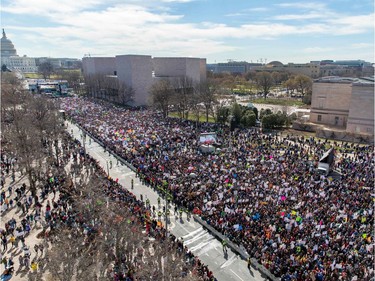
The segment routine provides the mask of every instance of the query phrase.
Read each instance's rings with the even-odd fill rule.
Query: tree
[[[292,77],[290,78],[283,83],[283,85],[287,90],[288,95],[289,93],[293,93],[294,91],[297,87],[296,82],[294,78],[295,77]]]
[[[262,120],[264,116],[272,114],[272,113],[271,109],[267,108],[268,109],[264,109],[262,108],[259,114],[259,119],[260,119]]]
[[[194,90],[193,80],[189,77],[183,76],[185,77],[179,77],[175,79],[172,83],[173,86],[175,90],[175,94],[173,99],[173,103],[177,110],[180,117],[188,120],[190,106],[192,102]]]
[[[296,87],[299,92],[300,92],[303,97],[306,93],[311,92],[312,86],[312,79],[309,77],[305,75],[299,74],[294,78]]]
[[[250,127],[255,126],[256,122],[256,116],[254,112],[252,111],[246,111],[241,118],[241,124],[245,127]]]
[[[213,110],[213,106],[217,103],[217,97],[216,99],[217,91],[217,87],[215,83],[211,80],[212,81],[204,81],[198,84],[196,88],[197,92],[198,93],[197,98],[199,102],[203,103],[203,105],[205,110],[206,122],[208,122],[209,114],[214,111]]]
[[[118,102],[123,105],[129,104],[129,103],[133,101],[134,95],[135,93],[133,88],[129,86],[125,83],[119,83],[118,88]]]
[[[50,62],[46,61],[42,63],[41,63],[38,68],[38,72],[42,75],[44,79],[50,78],[51,74],[55,73],[54,72],[54,69],[52,64]]]
[[[262,92],[264,96],[264,99],[267,99],[266,98],[269,93],[271,88],[274,84],[274,81],[270,73],[268,72],[259,72],[261,73],[257,73],[256,78],[255,76],[256,83],[258,87]]]
[[[1,71],[4,72],[8,71],[8,69],[6,65],[7,64],[3,64],[1,68]]]
[[[57,121],[58,117],[56,107],[52,104],[52,100],[39,96],[34,96],[22,90],[21,82],[14,78],[14,76],[9,76],[10,80],[4,80],[7,76],[3,74],[1,83],[2,95],[2,121],[1,119],[3,136],[2,140],[17,156],[17,161],[21,170],[25,170],[29,181],[32,196],[36,197],[36,184],[38,180],[38,175],[46,171],[52,164],[46,161],[46,158],[58,157],[58,154],[53,155],[54,141],[61,129],[61,123]],[[52,159],[52,163],[56,161]]]
[[[231,113],[233,117],[233,122],[235,127],[236,127],[241,123],[242,113],[243,112],[241,106],[236,102],[232,105],[231,109]]]
[[[268,129],[280,128],[284,126],[287,120],[287,116],[285,114],[278,112],[280,113],[265,115],[262,119],[262,124],[263,128]]]
[[[225,124],[226,120],[227,121],[230,114],[230,110],[229,107],[224,106],[223,104],[219,104],[216,108],[216,121],[221,124]]]
[[[161,111],[164,117],[167,117],[169,113],[170,105],[171,107],[173,97],[175,93],[172,85],[169,80],[164,79],[166,80],[161,80],[153,84],[150,90],[151,98],[151,104],[157,109]]]
[[[69,87],[71,87],[75,93],[79,95],[82,94],[81,91],[82,90],[81,83],[83,80],[82,74],[80,70],[74,70],[68,69],[70,70],[63,70],[63,69],[59,71],[55,74],[62,80],[66,80],[68,83]]]

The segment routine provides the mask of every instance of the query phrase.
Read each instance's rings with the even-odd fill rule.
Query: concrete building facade
[[[346,130],[348,132],[360,134],[367,134],[374,135],[374,83],[352,83],[352,97],[350,103],[348,120]]]
[[[185,77],[192,79],[195,84],[206,80],[206,59],[182,57],[153,57],[146,55],[119,55],[115,57],[86,57],[82,58],[83,75],[87,77],[91,75],[99,74],[117,77],[119,84],[123,83],[130,87],[134,90],[134,101],[133,105],[138,106],[148,105],[150,102],[150,90],[152,85],[161,79],[167,79],[172,80],[176,78]]]
[[[125,84],[130,87],[134,90],[134,105],[147,105],[149,97],[149,91],[152,84],[152,65],[151,56],[141,55],[120,55],[115,58],[116,65],[117,77],[120,82]]]
[[[324,125],[353,133],[360,133],[374,135],[374,78],[364,79],[350,78],[326,77],[318,80],[314,81],[312,91],[312,96],[310,118],[310,122],[317,124]]]
[[[94,57],[96,58],[89,57],[85,57],[82,59],[82,63],[83,75],[86,76],[98,74],[111,75],[116,75],[116,62],[115,57]]]

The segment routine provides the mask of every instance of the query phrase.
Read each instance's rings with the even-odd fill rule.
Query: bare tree
[[[173,85],[175,89],[174,105],[175,105],[181,118],[188,119],[191,100],[193,97],[194,89],[193,80],[189,77],[184,76],[186,77],[180,77],[176,78],[173,82]]]
[[[47,164],[45,160],[48,155],[52,156],[53,144],[53,140],[59,133],[61,129],[61,124],[58,120],[57,111],[52,102],[44,97],[34,96],[19,89],[17,84],[12,85],[3,80],[2,87],[2,122],[3,141],[7,143],[8,147],[17,155],[19,165],[21,170],[25,169],[29,181],[31,194],[36,198],[36,189],[37,175],[46,169]]]
[[[123,104],[123,105],[127,104],[133,100],[134,94],[134,90],[130,87],[124,83],[120,83],[118,79],[114,77],[103,74],[97,74],[85,76],[85,82],[87,91],[87,95],[93,97],[102,99],[110,102]]]
[[[118,88],[118,102],[123,105],[129,104],[132,100],[133,101],[134,96],[134,92],[133,88],[132,88],[125,83],[119,83]]]
[[[208,122],[210,112],[211,113],[213,113],[213,108],[216,103],[217,105],[217,85],[216,85],[211,81],[205,81],[200,83],[199,83],[196,88],[197,94],[198,92],[197,98],[203,105],[205,110],[206,122]]]
[[[255,78],[256,82],[256,83],[258,87],[262,92],[264,96],[264,99],[267,99],[266,98],[269,93],[271,88],[274,84],[273,78],[269,72],[258,72]]]
[[[170,81],[165,79],[166,80],[161,80],[152,85],[150,92],[152,101],[151,102],[153,106],[157,109],[162,111],[164,117],[167,117],[169,113],[169,109],[172,104],[173,95],[175,94],[174,89]]]
[[[46,61],[46,62],[41,63],[38,68],[38,72],[41,73],[44,79],[50,78],[51,74],[55,73],[54,72],[54,69],[52,64],[50,62]]]

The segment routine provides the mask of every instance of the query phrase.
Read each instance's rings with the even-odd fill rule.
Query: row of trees
[[[30,191],[34,197],[36,194],[36,185],[40,175],[48,170],[51,164],[58,163],[59,159],[55,159],[56,153],[56,142],[62,131],[61,124],[56,106],[51,100],[46,100],[39,96],[34,96],[25,91],[19,79],[11,73],[3,73],[1,80],[1,93],[2,91],[1,105],[2,145],[6,146],[17,155],[17,162],[21,170],[24,170],[30,183]]]
[[[237,128],[247,128],[252,127],[258,125],[256,121],[261,120],[262,127],[266,129],[279,129],[285,127],[289,127],[296,118],[296,114],[287,115],[287,110],[280,112],[274,113],[269,109],[262,109],[259,113],[256,107],[243,106],[235,102],[232,106],[220,107],[217,111],[217,119],[219,123],[224,124],[228,123],[232,129]]]
[[[92,75],[85,76],[85,95],[92,97],[102,99],[114,103],[125,105],[132,102],[134,96],[134,92],[132,88],[121,82],[117,78],[101,74],[96,74]]]
[[[154,107],[162,112],[166,118],[171,110],[176,111],[181,118],[189,119],[189,112],[193,112],[199,121],[200,112],[204,112],[207,123],[209,119],[209,115],[214,115],[214,105],[218,103],[218,96],[220,92],[219,88],[209,80],[199,83],[194,83],[193,80],[187,77],[180,77],[173,80],[166,80],[168,79],[161,80],[152,85],[150,92],[151,102]]]
[[[292,94],[294,91],[298,91],[303,96],[311,94],[312,86],[312,79],[306,75],[300,74],[291,74],[287,72],[281,72],[275,71],[271,72],[267,71],[255,72],[257,71],[250,71],[242,75],[240,74],[234,75],[227,73],[214,74],[212,73],[209,74],[210,79],[214,81],[220,87],[226,88],[230,90],[230,92],[234,92],[239,89],[240,93],[242,89],[250,90],[251,94],[260,91],[266,99],[267,97],[273,87],[280,86],[287,89],[288,92]]]
[[[131,212],[129,206],[120,207],[104,193],[103,187],[109,184],[109,179],[105,176],[104,171],[94,171],[90,174],[85,172],[89,165],[79,165],[76,174],[80,180],[73,178],[73,174],[65,172],[70,167],[65,167],[66,162],[62,162],[59,158],[65,153],[72,153],[64,149],[71,149],[71,140],[67,138],[54,100],[38,95],[32,95],[24,90],[19,80],[11,73],[3,73],[1,83],[1,118],[2,134],[1,139],[2,151],[17,157],[16,168],[26,174],[29,183],[28,188],[36,200],[39,186],[44,184],[50,172],[64,179],[60,192],[60,196],[68,196],[78,220],[82,220],[91,223],[95,222],[99,227],[93,235],[86,235],[77,229],[66,227],[62,224],[58,224],[60,228],[51,231],[50,236],[54,242],[46,249],[47,253],[44,259],[40,261],[38,273],[30,274],[30,280],[41,280],[46,273],[50,274],[51,280],[107,280],[111,270],[124,271],[141,280],[202,280],[199,276],[191,274],[192,266],[185,261],[183,251],[177,251],[177,244],[171,244],[168,238],[154,239],[148,239],[147,235],[143,234],[144,226],[138,216]],[[185,279],[181,276],[185,272]]]

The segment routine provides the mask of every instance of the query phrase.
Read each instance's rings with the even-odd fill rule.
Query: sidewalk
[[[7,250],[3,251],[1,259],[5,257],[8,259],[12,258],[14,265],[14,272],[11,281],[20,281],[28,279],[28,275],[35,275],[30,266],[32,261],[35,259],[40,267],[43,262],[49,244],[36,236],[42,231],[42,227],[39,222],[37,225],[31,224],[31,229],[28,235],[25,236],[25,243],[30,253],[30,262],[28,267],[24,266],[20,267],[19,257],[25,255],[25,250],[22,246],[22,242],[19,240],[14,248],[8,240]],[[21,220],[25,218],[29,214],[33,213],[35,207],[31,207],[28,212],[23,215],[21,209],[14,204],[13,206],[6,210],[2,210],[0,227],[3,231],[5,228],[5,223],[13,218],[17,221],[17,226],[21,225]],[[16,180],[13,184],[11,181],[11,177],[7,175],[4,187],[1,191],[6,191],[6,195],[9,200],[15,198],[15,188],[20,187],[23,183],[28,184],[28,179],[24,176],[20,175],[20,173],[16,172]],[[48,200],[52,201],[53,195],[52,192],[42,203],[42,210],[44,209]],[[40,251],[36,252],[34,248],[35,245],[42,245],[45,247],[41,254]],[[12,184],[12,195],[9,197],[8,186]],[[1,263],[1,274],[5,268],[5,265]],[[30,192],[26,192],[26,197],[30,195]],[[56,197],[58,197],[58,193]]]

